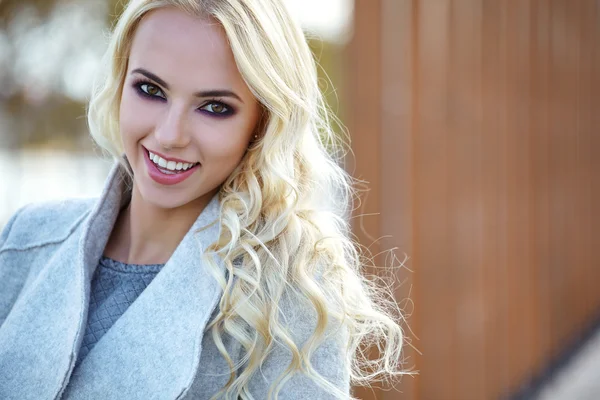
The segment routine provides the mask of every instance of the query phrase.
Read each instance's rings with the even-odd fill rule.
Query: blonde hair
[[[302,31],[281,0],[133,0],[128,4],[116,25],[104,59],[106,68],[89,104],[88,119],[91,135],[98,144],[125,165],[118,124],[120,98],[127,69],[127,60],[135,30],[145,13],[162,7],[174,6],[192,15],[212,18],[221,24],[229,41],[238,68],[247,85],[263,107],[265,117],[260,125],[259,140],[252,143],[239,165],[222,185],[219,194],[221,205],[221,236],[205,252],[203,259],[212,269],[223,290],[218,312],[208,326],[216,344],[231,369],[229,382],[216,396],[247,399],[247,385],[271,351],[275,342],[288,347],[292,358],[289,368],[270,386],[269,397],[277,398],[277,391],[294,372],[304,372],[320,385],[341,399],[348,396],[323,378],[310,366],[310,355],[325,338],[326,328],[336,320],[347,332],[346,360],[352,384],[368,385],[375,380],[398,376],[403,337],[401,328],[396,321],[401,316],[388,288],[378,286],[361,275],[363,260],[358,243],[353,240],[346,217],[355,194],[354,180],[339,164],[344,154],[344,141],[332,131],[331,119],[318,86],[316,65]],[[314,309],[317,319],[315,332],[305,346],[299,348],[280,319],[278,304],[290,288],[305,298]],[[223,334],[227,334],[240,342],[245,353],[243,373],[236,374],[237,369],[223,344]],[[221,257],[228,272],[226,278],[220,274],[213,255]],[[379,349],[378,357],[370,358],[366,351],[372,345]]]

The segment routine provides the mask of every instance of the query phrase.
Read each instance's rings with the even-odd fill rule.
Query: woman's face
[[[175,208],[192,203],[204,206],[240,162],[253,136],[260,114],[260,107],[239,73],[222,27],[217,23],[194,18],[174,8],[164,8],[151,12],[144,17],[134,34],[120,106],[120,129],[126,155],[134,173],[134,187],[145,201],[162,208]]]

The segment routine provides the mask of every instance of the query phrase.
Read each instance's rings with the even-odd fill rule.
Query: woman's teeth
[[[180,162],[168,161],[161,157],[153,153],[149,152],[149,159],[159,167],[161,171],[167,174],[172,174],[179,173],[175,171],[183,172],[193,167],[199,163],[184,163]]]

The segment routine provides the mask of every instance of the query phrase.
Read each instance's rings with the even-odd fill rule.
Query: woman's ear
[[[268,113],[263,106],[261,108],[260,116],[257,122],[252,135],[249,142],[249,146],[263,137],[268,121]]]

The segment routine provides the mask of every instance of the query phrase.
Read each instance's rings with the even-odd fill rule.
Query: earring
[[[258,137],[258,135],[254,135],[254,138],[257,139]]]

